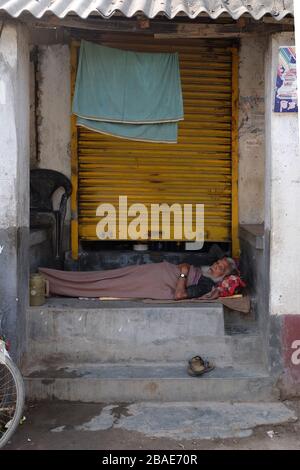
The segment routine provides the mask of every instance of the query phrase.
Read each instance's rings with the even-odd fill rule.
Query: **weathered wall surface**
[[[66,45],[39,46],[39,84],[38,88],[39,102],[38,116],[39,114],[38,127],[39,168],[44,168],[57,170],[70,177],[71,173],[70,154],[70,114],[71,110],[70,93],[70,60],[69,47]]]
[[[240,94],[239,105],[239,219],[241,224],[259,224],[264,222],[264,192],[265,138],[264,113],[265,112],[264,87],[264,57],[266,46],[266,39],[263,37],[242,38],[240,50],[239,83]]]
[[[25,311],[28,300],[28,237],[29,215],[29,74],[29,51],[27,30],[21,24],[13,23],[7,23],[2,32],[0,47],[0,198],[0,317],[2,331],[7,334],[12,343],[12,353],[18,361],[24,349],[25,341]]]
[[[31,168],[39,168],[50,169],[58,171],[70,178],[71,174],[70,139],[70,120],[71,108],[70,85],[70,59],[69,46],[64,44],[53,44],[55,45],[40,46],[36,52],[37,64],[37,81],[36,85],[37,101],[37,112],[35,117],[33,110],[35,93],[34,80],[34,71],[33,64],[31,64]],[[63,250],[70,250],[70,201],[68,201],[63,240]],[[55,208],[58,207],[59,196],[53,200]],[[35,120],[36,118],[37,136],[35,132]]]
[[[270,234],[270,313],[274,315],[295,314],[300,314],[300,291],[291,280],[291,273],[294,279],[300,279],[300,247],[299,243],[300,225],[299,211],[300,197],[300,166],[298,120],[297,113],[273,113],[274,99],[274,92],[278,59],[278,47],[284,45],[294,45],[295,41],[292,35],[282,33],[274,35],[268,51],[267,60],[267,73],[268,81],[266,85],[267,101],[266,108],[267,112],[266,120],[266,227]]]
[[[31,58],[29,67],[30,71],[30,168],[37,168],[37,153],[36,130],[36,114],[35,116],[36,108],[36,101],[35,92],[37,91],[35,85],[36,85],[35,80],[35,71],[34,60],[33,55],[34,49],[32,46],[30,49]]]
[[[275,83],[278,64],[278,48],[282,46],[295,45],[295,40],[292,34],[282,33],[273,36],[269,43],[266,58],[266,164],[265,218],[266,237],[269,241],[269,304],[268,308],[269,316],[270,363],[272,368],[281,365],[284,371],[281,380],[281,387],[283,396],[300,395],[300,292],[298,280],[300,276],[300,246],[299,242],[300,226],[299,212],[300,200],[300,164],[298,118],[297,113],[289,113],[279,114],[273,112]]]
[[[284,371],[280,381],[282,397],[284,398],[292,396],[296,396],[300,397],[300,314],[294,315],[284,315],[282,323],[282,352],[284,368]]]

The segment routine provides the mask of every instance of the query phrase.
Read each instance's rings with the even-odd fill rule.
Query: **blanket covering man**
[[[229,258],[223,258],[209,267],[196,267],[188,264],[177,265],[166,262],[137,265],[102,271],[73,272],[44,268],[40,268],[39,272],[49,281],[50,294],[72,297],[106,297],[129,298],[141,298],[163,300],[168,300],[198,297],[210,292],[218,282],[227,275],[231,274],[234,268],[234,261]]]

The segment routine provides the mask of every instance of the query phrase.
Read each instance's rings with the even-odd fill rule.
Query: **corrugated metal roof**
[[[131,17],[138,12],[142,13],[147,17],[152,18],[161,13],[165,14],[168,18],[172,18],[181,13],[185,14],[191,19],[196,18],[199,14],[204,13],[208,14],[211,18],[215,19],[223,13],[229,14],[232,18],[237,19],[242,15],[246,13],[251,14],[253,18],[259,19],[266,14],[270,14],[274,17],[279,20],[288,14],[293,14],[293,0],[0,0],[0,10],[7,12],[10,16],[17,17],[24,12],[29,12],[37,18],[41,18],[45,13],[54,13],[57,17],[62,18],[69,14],[75,14],[82,18],[86,18],[91,15],[97,13],[106,18],[120,12],[127,17]]]

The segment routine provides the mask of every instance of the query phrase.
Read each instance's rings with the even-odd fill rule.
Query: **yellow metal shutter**
[[[231,145],[232,135],[232,54],[229,42],[196,40],[161,41],[157,42],[146,38],[138,42],[125,36],[121,38],[111,36],[101,44],[130,50],[152,52],[166,52],[175,51],[179,52],[181,78],[184,103],[184,120],[179,125],[179,136],[177,144],[156,144],[144,142],[136,142],[103,135],[78,127],[78,196],[79,238],[83,240],[97,240],[96,226],[100,218],[96,216],[96,209],[100,203],[111,203],[118,207],[119,195],[128,195],[128,205],[141,202],[149,207],[151,203],[205,204],[205,241],[231,241],[232,179]],[[172,231],[170,239],[174,238]]]

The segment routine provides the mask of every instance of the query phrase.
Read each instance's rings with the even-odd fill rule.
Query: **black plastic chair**
[[[55,219],[55,238],[54,242],[55,252],[55,257],[57,261],[61,259],[61,253],[63,234],[63,228],[66,212],[67,201],[71,194],[72,190],[72,186],[70,180],[63,174],[54,170],[44,169],[34,169],[30,171],[30,208],[31,214],[36,213],[42,213],[53,214]],[[63,188],[64,191],[61,198],[58,210],[53,209],[53,195],[59,188]]]

